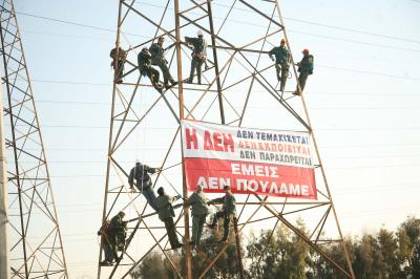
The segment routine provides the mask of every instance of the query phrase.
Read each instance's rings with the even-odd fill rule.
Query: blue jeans
[[[148,202],[151,207],[152,207],[156,212],[158,209],[155,203],[156,197],[154,192],[152,188],[153,187],[147,187],[145,188],[144,188],[142,193]]]

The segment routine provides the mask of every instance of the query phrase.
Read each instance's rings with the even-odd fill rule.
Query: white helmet
[[[200,30],[197,31],[197,36],[200,37],[204,36],[203,35],[203,32]]]

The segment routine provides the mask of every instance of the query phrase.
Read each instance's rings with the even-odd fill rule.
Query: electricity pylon
[[[267,54],[272,47],[279,45],[281,38],[288,39],[278,0],[240,0],[221,1],[173,0],[133,1],[121,0],[118,7],[117,31],[115,46],[128,51],[122,83],[116,82],[119,69],[115,69],[112,99],[104,204],[102,223],[122,210],[129,214],[128,236],[126,246],[114,266],[98,266],[98,278],[126,278],[157,250],[161,252],[167,264],[178,278],[204,278],[208,272],[215,269],[215,263],[222,258],[229,244],[221,245],[212,256],[203,251],[197,252],[206,265],[198,270],[192,268],[192,254],[189,242],[189,211],[185,204],[176,213],[177,232],[184,241],[183,251],[169,252],[167,248],[166,231],[141,194],[131,192],[127,182],[128,175],[136,159],[163,170],[153,177],[154,186],[162,186],[171,194],[182,194],[185,200],[187,194],[179,134],[181,120],[188,119],[233,126],[284,130],[303,131],[309,135],[314,152],[314,169],[317,182],[317,200],[308,200],[251,195],[236,195],[238,210],[236,232],[244,236],[252,224],[258,224],[258,228],[271,229],[271,236],[280,224],[291,230],[315,252],[346,278],[354,278],[351,262],[340,227],[303,94],[296,95],[297,73],[293,59],[291,65],[291,76],[284,92],[279,90],[274,66]],[[137,65],[137,56],[143,47],[148,48],[160,35],[165,37],[166,56],[171,73],[176,74],[177,85],[161,92],[155,89],[147,78],[140,75]],[[191,61],[191,48],[185,43],[184,36],[194,37],[199,29],[209,43],[207,48],[208,62],[203,74],[203,84],[186,83]],[[321,247],[326,243],[337,243],[345,259],[343,263],[338,262]],[[239,266],[238,278],[243,278],[240,249],[236,249]],[[299,225],[299,220],[303,220],[307,226],[305,232]],[[99,261],[104,259],[101,250]]]
[[[25,58],[15,10],[12,0],[2,0],[1,5],[0,17],[1,31],[1,52],[3,68],[2,80],[5,98],[3,111],[4,115],[8,186],[8,198],[9,246],[10,274],[11,278],[68,278],[62,242],[49,174],[43,141],[28,70]]]

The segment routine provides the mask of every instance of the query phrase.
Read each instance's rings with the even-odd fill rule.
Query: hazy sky
[[[408,215],[419,216],[420,142],[420,68],[418,64],[420,60],[420,2],[409,0],[336,1],[328,0],[285,1],[281,1],[290,43],[296,59],[300,58],[300,50],[307,47],[315,56],[315,69],[307,84],[306,97],[341,224],[344,234],[355,234],[378,229],[383,225],[393,230]],[[109,66],[109,50],[114,45],[117,1],[84,0],[62,1],[41,0],[37,1],[15,1],[27,61],[30,72],[42,127],[69,269],[73,278],[94,278],[99,244],[96,234],[101,218],[110,108],[112,71]],[[29,15],[58,19],[100,27],[108,31],[52,21]],[[157,8],[149,5],[153,0],[137,1],[145,10]],[[263,109],[276,109],[268,106]]]

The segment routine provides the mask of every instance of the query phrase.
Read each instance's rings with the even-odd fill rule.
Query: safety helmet
[[[198,38],[199,37],[203,37],[203,34],[201,30],[198,30],[197,33]]]
[[[303,49],[302,53],[306,55],[309,54],[309,50],[305,48],[306,49]]]

